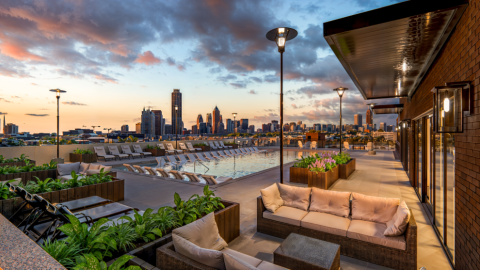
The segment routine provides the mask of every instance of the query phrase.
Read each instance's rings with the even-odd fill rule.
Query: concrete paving
[[[393,152],[379,150],[376,155],[372,156],[363,151],[349,151],[352,157],[357,159],[357,170],[346,180],[339,179],[331,188],[331,190],[356,192],[368,195],[399,198],[406,201],[407,205],[412,209],[418,226],[418,268],[423,266],[427,269],[452,269],[428,218],[427,213],[409,183],[408,178],[399,161],[394,159]],[[241,206],[241,235],[229,244],[230,248],[272,263],[274,250],[279,246],[283,239],[278,238],[256,232],[256,199],[260,194],[259,190],[279,181],[279,167],[260,173],[214,187],[216,195],[226,200],[239,202]],[[188,199],[192,194],[202,194],[203,185],[126,172],[119,172],[118,176],[126,180],[124,204],[144,210],[148,208],[157,208],[167,205],[173,205],[173,193],[178,192],[182,199]],[[344,256],[341,256],[341,269],[389,269],[384,267]],[[284,181],[288,184],[290,164],[284,167]]]

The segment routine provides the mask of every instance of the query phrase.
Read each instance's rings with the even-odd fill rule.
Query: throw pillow
[[[217,250],[221,250],[228,245],[224,240],[219,234],[218,228],[215,219],[213,212],[200,219],[179,228],[177,228],[172,231],[172,235],[177,235],[185,239],[202,248]]]
[[[278,183],[278,188],[280,192],[280,195],[283,201],[283,205],[296,208],[307,211],[309,206],[310,198],[311,188],[307,188],[291,186]]]
[[[86,171],[86,175],[89,176],[93,175],[101,173],[100,172],[100,170],[90,170],[90,169]]]
[[[100,170],[100,169],[102,165],[98,164],[90,164],[90,165],[89,169],[94,170]]]
[[[80,163],[78,162],[74,162],[76,163],[57,164],[57,170],[60,176],[61,175],[71,175],[72,170],[73,171],[76,173],[78,173],[80,168]]]
[[[348,217],[350,212],[350,200],[351,192],[343,192],[333,191],[316,188],[312,188],[311,202],[309,210],[318,212],[331,214],[343,217]]]
[[[108,166],[100,165],[100,171],[103,167],[104,171],[104,173],[110,172],[112,168],[112,166]]]
[[[246,262],[231,255],[223,252],[225,265],[226,270],[255,270],[259,269],[255,267],[256,266],[251,265]]]
[[[406,230],[410,217],[410,211],[405,202],[406,201],[402,201],[400,205],[399,205],[395,214],[392,219],[386,223],[387,227],[387,228],[384,233],[385,236],[398,236],[403,234]]]
[[[80,163],[79,174],[81,174],[85,175],[87,171],[89,168],[90,164],[86,163]]]
[[[356,193],[352,193],[353,200],[352,201],[352,219],[370,221],[380,223],[386,223],[392,219],[397,210],[400,200],[396,198],[390,198],[371,196],[367,196],[362,194]]]
[[[225,269],[225,265],[222,252],[215,250],[208,249],[200,247],[176,234],[172,234],[173,244],[175,248],[175,251],[193,260],[205,265],[218,269]]]
[[[262,198],[263,203],[266,209],[269,211],[273,213],[279,208],[283,205],[283,201],[280,195],[280,193],[277,185],[276,184],[272,184],[272,185],[264,189],[260,190]]]

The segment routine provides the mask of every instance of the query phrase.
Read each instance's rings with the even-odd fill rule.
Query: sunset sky
[[[238,112],[237,119],[246,118],[259,129],[261,124],[279,118],[279,55],[275,43],[267,40],[264,35],[271,29],[283,26],[295,28],[299,33],[298,37],[287,43],[284,59],[285,122],[303,120],[309,127],[314,123],[337,124],[339,99],[333,88],[344,86],[352,89],[345,94],[343,111],[344,123],[353,123],[353,115],[361,112],[365,124],[366,103],[323,38],[323,22],[328,21],[399,2],[394,0],[323,1],[231,0],[125,1],[101,0],[42,1],[2,0],[0,4],[0,112],[6,113],[7,123],[19,124],[19,132],[54,132],[56,128],[56,98],[48,89],[59,88],[68,91],[61,98],[61,131],[95,125],[104,128],[118,129],[125,123],[133,130],[144,106],[162,110],[168,124],[171,118],[170,101],[172,89],[179,89],[183,94],[183,115],[185,127],[191,128],[200,112],[205,117],[217,105],[224,119],[231,118],[231,113]],[[393,125],[397,116],[374,116],[374,123],[386,122]],[[378,100],[382,104],[398,102],[395,100]]]

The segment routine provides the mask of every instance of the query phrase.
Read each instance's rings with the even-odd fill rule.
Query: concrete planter
[[[70,157],[69,159],[71,163],[75,162],[92,163],[97,162],[97,155],[95,154],[78,154],[70,153]]]
[[[308,175],[309,169],[305,168],[290,167],[290,182],[308,184]]]
[[[152,156],[165,156],[166,151],[162,149],[146,149],[143,151],[152,153]]]
[[[329,188],[339,177],[339,171],[338,166],[337,166],[333,168],[333,169],[326,172],[317,172],[319,173],[309,171],[308,174],[308,187],[316,187],[322,189],[329,189]]]
[[[124,200],[124,185],[125,180],[121,179],[115,179],[111,182],[104,183],[72,188],[44,193],[38,193],[38,195],[48,200],[52,203],[61,203],[93,196],[97,196],[116,202]],[[24,199],[17,197],[16,198],[5,200],[0,200],[0,213],[8,219],[20,206]]]
[[[345,164],[339,164],[337,165],[339,169],[339,178],[342,179],[348,179],[349,176],[355,171],[356,167],[356,161],[353,157],[350,161]]]
[[[37,180],[33,177],[37,177],[41,180],[45,180],[46,178],[50,178],[55,179],[57,175],[57,173],[56,169],[53,169],[49,170],[44,170],[38,171],[26,172],[7,174],[0,174],[0,181],[6,181],[18,178],[22,178],[22,182],[25,186],[29,181],[35,181]]]

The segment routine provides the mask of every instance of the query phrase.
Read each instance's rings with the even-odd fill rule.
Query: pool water
[[[280,151],[271,151],[273,152],[268,152],[248,154],[243,156],[229,157],[203,162],[189,162],[174,167],[167,165],[163,167],[167,170],[176,170],[218,176],[223,176],[235,178],[241,177],[264,170],[280,165]],[[284,151],[284,164],[300,159],[303,156],[313,155],[316,152],[300,151]],[[159,165],[156,163],[145,163],[137,165],[155,168]],[[126,170],[124,166],[113,167],[120,170]]]

